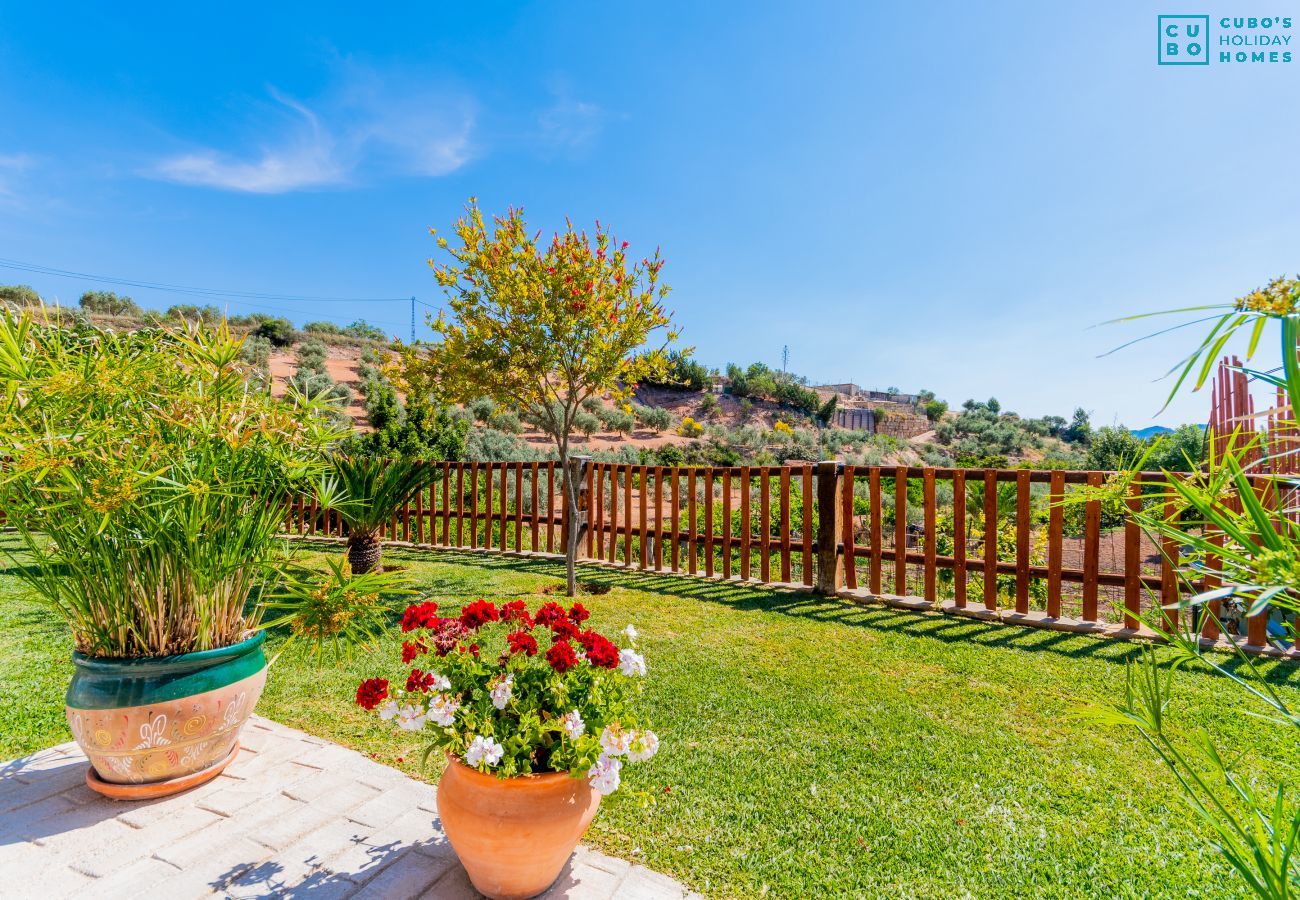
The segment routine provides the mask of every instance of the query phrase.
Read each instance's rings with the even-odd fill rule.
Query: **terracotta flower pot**
[[[96,790],[117,799],[147,799],[178,792],[214,778],[235,755],[239,731],[251,713],[265,684],[267,663],[263,650],[264,634],[260,633],[229,647],[172,656],[131,659],[90,658],[74,652],[75,673],[66,695],[66,718],[75,739],[92,764],[86,783]]]
[[[543,893],[558,877],[596,813],[601,798],[584,779],[574,778],[563,772],[502,779],[470,768],[451,758],[437,786],[438,811],[446,836],[458,855],[476,889],[493,900],[521,900]]]

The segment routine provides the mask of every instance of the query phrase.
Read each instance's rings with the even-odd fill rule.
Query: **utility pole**
[[[416,339],[416,299],[413,295],[410,299],[411,304],[410,315],[410,325],[411,331],[410,335],[411,343],[414,344]]]
[[[782,372],[788,374],[788,364],[789,350],[788,345],[784,345],[782,352]]]

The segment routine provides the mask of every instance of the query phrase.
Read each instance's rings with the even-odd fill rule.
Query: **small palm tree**
[[[348,527],[347,557],[353,573],[358,575],[381,569],[381,545],[379,534],[386,523],[418,493],[438,479],[438,468],[418,461],[400,459],[386,460],[370,457],[354,458],[338,456],[331,461],[331,471],[317,487],[317,499],[322,509],[335,511]]]

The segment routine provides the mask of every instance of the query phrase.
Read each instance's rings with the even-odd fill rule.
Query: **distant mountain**
[[[1150,426],[1140,429],[1129,429],[1134,436],[1145,440],[1158,435],[1173,433],[1174,429],[1164,426]],[[1203,430],[1206,427],[1202,424],[1196,425]]]

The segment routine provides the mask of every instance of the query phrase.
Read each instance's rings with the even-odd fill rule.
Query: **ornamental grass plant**
[[[165,656],[222,647],[238,642],[258,623],[260,609],[255,603],[273,568],[283,510],[277,500],[306,482],[323,466],[322,452],[338,436],[328,423],[329,408],[293,394],[273,399],[241,356],[242,342],[225,327],[191,323],[179,329],[156,327],[117,333],[83,324],[59,325],[48,310],[0,312],[0,452],[6,460],[0,479],[0,505],[34,561],[20,570],[35,592],[68,620],[77,650],[92,657]]]

